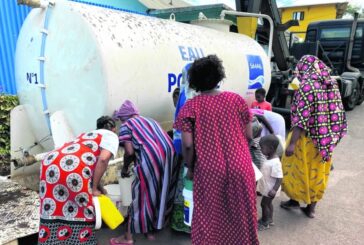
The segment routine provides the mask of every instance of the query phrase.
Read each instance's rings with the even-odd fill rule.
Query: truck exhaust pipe
[[[351,65],[352,54],[354,42],[357,27],[358,19],[358,13],[355,13],[354,16],[353,25],[352,23],[350,38],[348,47],[346,63],[346,67],[349,71],[356,72],[360,72],[359,69],[352,66]]]

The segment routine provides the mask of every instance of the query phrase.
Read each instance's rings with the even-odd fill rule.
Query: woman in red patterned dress
[[[76,139],[51,152],[46,156],[41,165],[40,184],[40,222],[38,244],[53,245],[69,244],[96,245],[97,242],[94,231],[95,222],[94,211],[94,207],[92,201],[92,195],[97,196],[106,191],[100,186],[100,180],[106,169],[109,161],[117,152],[119,143],[117,135],[115,133],[115,123],[112,118],[105,116],[97,119],[97,130],[82,134]]]
[[[214,54],[210,56],[196,60],[189,70],[190,87],[194,89],[201,94],[187,101],[179,113],[174,127],[182,132],[183,156],[188,168],[188,176],[194,180],[193,196],[194,204],[194,211],[192,223],[192,244],[196,245],[205,244],[220,244],[238,245],[259,244],[257,233],[257,219],[255,177],[247,140],[252,138],[251,121],[251,116],[247,105],[243,98],[237,94],[229,92],[222,92],[217,89],[218,85],[225,76],[224,69],[220,60]]]

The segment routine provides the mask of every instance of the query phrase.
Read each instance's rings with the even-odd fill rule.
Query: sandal
[[[298,202],[294,200],[291,199],[287,201],[283,201],[280,203],[280,207],[285,209],[290,210],[291,208],[296,209],[300,208],[300,206]]]
[[[152,234],[144,234],[145,238],[149,241],[155,241],[156,239],[156,237]]]
[[[275,222],[274,224],[273,220],[269,220],[268,222],[269,226],[275,226]],[[258,222],[258,224],[264,221],[261,220],[263,219],[259,219]]]
[[[308,207],[301,207],[301,211],[308,217],[311,218],[315,218],[314,212],[311,212]]]
[[[134,241],[132,240],[122,242],[118,242],[117,239],[118,238],[111,238],[109,242],[110,242],[110,245],[133,245],[134,243]]]
[[[259,220],[258,223],[258,230],[261,231],[266,230],[270,228],[269,221],[267,222],[265,222],[261,220]]]
[[[273,220],[270,220],[268,221],[270,226],[275,226],[275,222],[274,224]]]

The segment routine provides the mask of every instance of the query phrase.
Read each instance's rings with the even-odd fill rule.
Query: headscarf
[[[122,121],[125,121],[134,115],[139,115],[139,112],[135,105],[129,100],[125,100],[124,102],[119,109],[120,110],[114,111],[113,117]]]
[[[260,116],[264,116],[264,112],[266,112],[262,109],[258,109],[253,108],[249,109],[251,113],[251,114]]]
[[[331,70],[327,65],[318,58],[316,56],[310,55],[304,55],[297,64],[296,67],[296,76],[300,81],[305,80],[314,80],[318,81],[322,84],[327,85],[332,85],[336,84],[336,80],[330,77]]]
[[[296,67],[296,76],[300,81],[299,88],[295,93],[291,108],[291,115],[292,127],[296,126],[305,130],[320,153],[324,162],[330,160],[332,155],[333,150],[347,132],[347,125],[345,112],[342,104],[340,92],[336,80],[330,76],[330,69],[321,60],[314,56],[310,55],[306,55],[301,58]]]

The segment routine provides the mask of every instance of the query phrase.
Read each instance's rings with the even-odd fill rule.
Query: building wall
[[[19,31],[23,22],[30,10],[30,8],[23,6],[18,6],[16,0],[0,0],[0,93],[12,94],[16,94],[15,78],[14,67],[14,58],[16,46],[16,42],[18,37]]]
[[[299,12],[303,11],[304,13],[304,18],[303,20],[299,20],[299,26],[297,26],[289,28],[289,31],[294,32],[306,32],[309,23],[322,20],[327,20],[336,19],[336,7],[333,3],[329,5],[315,5],[311,6],[293,7],[289,8],[281,9],[281,13],[282,23],[284,23],[292,19],[293,19],[293,13],[295,12]],[[305,34],[302,33],[300,34],[297,33],[298,36],[303,39],[305,38]]]

